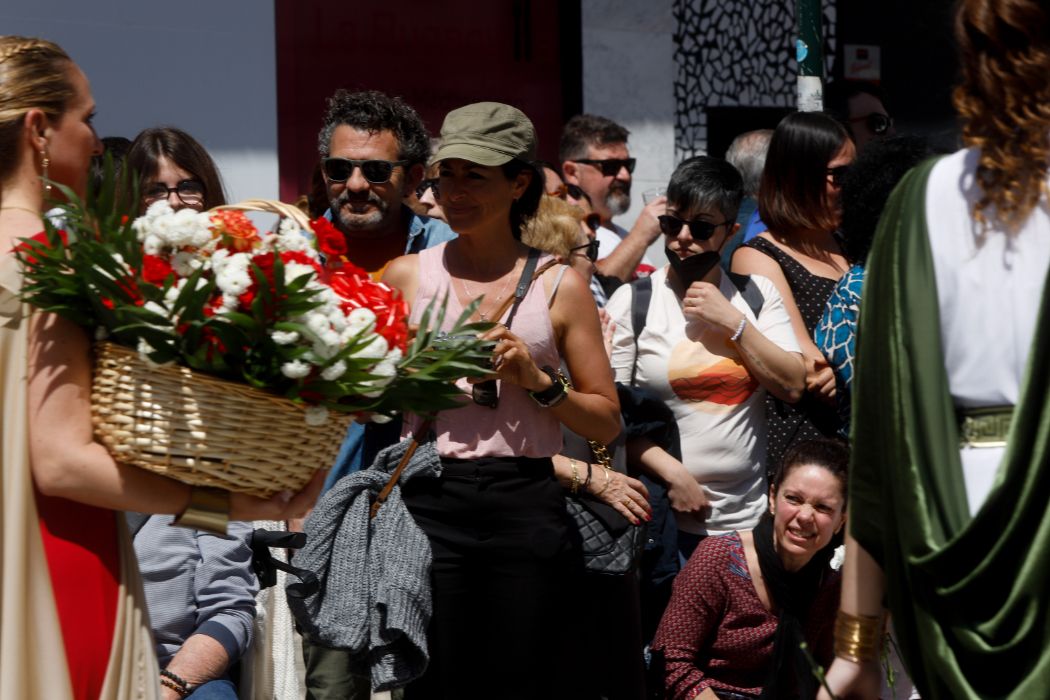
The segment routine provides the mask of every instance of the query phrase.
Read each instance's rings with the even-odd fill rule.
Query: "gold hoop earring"
[[[50,196],[53,189],[48,177],[48,170],[50,163],[46,150],[41,150],[41,156],[42,176],[43,188],[45,195]]]

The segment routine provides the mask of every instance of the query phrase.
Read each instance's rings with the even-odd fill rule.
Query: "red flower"
[[[142,277],[145,282],[159,286],[163,285],[165,280],[174,275],[173,268],[169,262],[159,257],[148,254],[143,254],[143,262]]]
[[[343,301],[341,308],[345,314],[356,308],[368,308],[376,314],[376,332],[386,340],[390,348],[398,347],[403,353],[407,349],[408,327],[407,321],[408,309],[407,303],[400,297],[400,292],[383,283],[372,281],[364,271],[351,265],[337,270],[328,270],[324,280]]]
[[[318,247],[322,253],[330,258],[339,258],[347,253],[347,244],[344,236],[328,219],[321,217],[310,222],[318,243]]]

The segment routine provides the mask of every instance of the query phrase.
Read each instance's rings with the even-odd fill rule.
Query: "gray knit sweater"
[[[370,505],[407,449],[408,439],[381,451],[370,469],[355,472],[339,480],[318,502],[304,525],[308,543],[294,557],[294,565],[313,571],[320,578],[320,591],[306,598],[296,597],[293,589],[288,590],[288,602],[303,634],[316,644],[349,651],[351,671],[359,676],[370,676],[373,689],[379,691],[403,686],[423,674],[428,661],[426,631],[432,610],[429,574],[433,556],[427,537],[415,523],[401,499],[400,487],[395,487],[373,521],[368,519]],[[401,482],[419,475],[439,476],[442,467],[432,439],[420,445],[401,475]]]

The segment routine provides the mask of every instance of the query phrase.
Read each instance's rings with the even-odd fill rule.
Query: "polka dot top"
[[[834,406],[826,404],[807,393],[798,404],[789,404],[778,399],[771,394],[767,394],[767,469],[772,473],[788,448],[797,442],[838,435],[842,422]],[[829,298],[838,284],[837,280],[813,274],[787,253],[765,238],[757,237],[744,244],[773,258],[779,265],[787,281],[808,333],[811,338],[819,322]]]

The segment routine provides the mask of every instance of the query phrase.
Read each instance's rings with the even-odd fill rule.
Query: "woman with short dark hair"
[[[783,298],[806,363],[806,395],[794,406],[771,395],[766,399],[770,427],[767,440],[769,465],[778,463],[788,446],[800,440],[836,435],[841,424],[834,406],[835,378],[827,362],[811,338],[829,296],[849,265],[836,233],[841,221],[839,191],[844,177],[855,156],[855,147],[842,125],[824,114],[799,112],[786,116],[778,125],[771,140],[759,192],[759,212],[768,229],[737,250],[731,263],[734,273],[763,275],[772,281]]]

